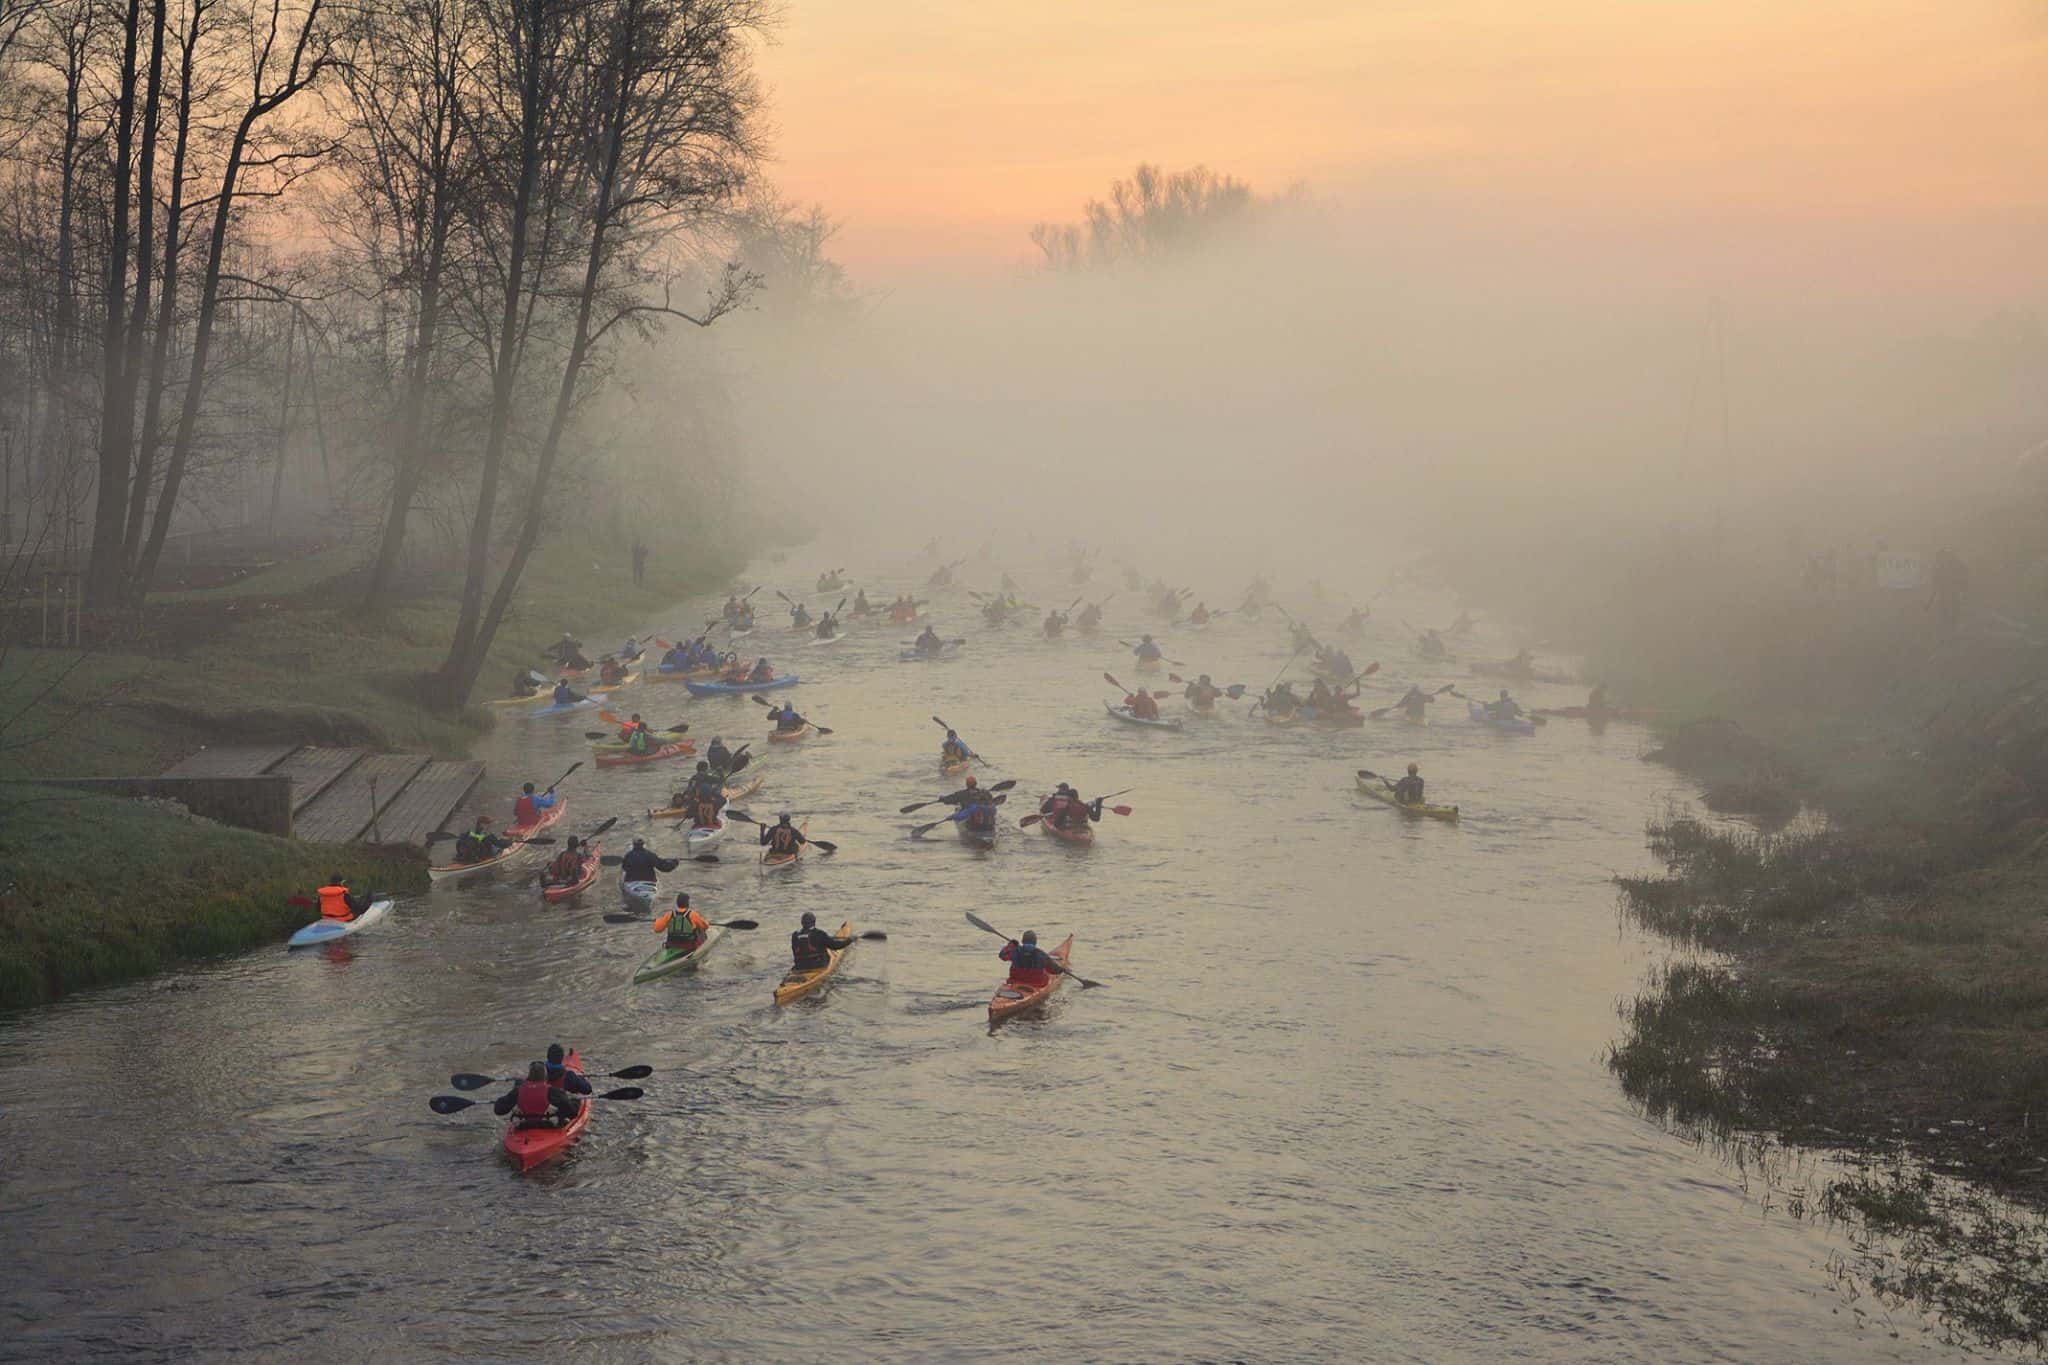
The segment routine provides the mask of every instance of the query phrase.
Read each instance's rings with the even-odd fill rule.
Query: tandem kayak
[[[986,850],[995,847],[999,824],[992,824],[984,828],[975,828],[966,818],[954,821],[960,841],[972,847]]]
[[[1183,721],[1177,718],[1145,718],[1134,715],[1128,707],[1117,706],[1104,702],[1105,708],[1111,717],[1124,723],[1142,727],[1177,731],[1183,728]]]
[[[542,899],[548,903],[556,903],[570,899],[589,887],[597,878],[601,865],[601,846],[595,843],[582,844],[583,859],[578,876],[571,882],[551,883],[543,876],[541,888]]]
[[[925,652],[912,649],[900,649],[898,655],[899,662],[935,661],[952,657],[958,652],[960,646],[954,642],[949,641],[943,643],[938,652]]]
[[[797,685],[800,680],[797,675],[782,675],[765,682],[747,682],[735,683],[686,681],[685,686],[693,697],[732,696],[743,696],[751,692],[781,689]]]
[[[1468,714],[1473,721],[1509,733],[1534,734],[1536,729],[1534,722],[1526,718],[1496,716],[1479,703],[1468,701]]]
[[[562,1124],[545,1123],[531,1127],[521,1126],[516,1120],[505,1132],[502,1143],[504,1152],[520,1171],[527,1171],[564,1153],[588,1125],[594,1108],[594,1096],[577,1096],[582,1103],[575,1117]],[[580,1053],[571,1050],[564,1059],[566,1068],[579,1072],[584,1069]]]
[[[828,950],[828,961],[821,967],[790,970],[775,990],[773,997],[776,1006],[784,1006],[821,990],[836,974],[846,954],[851,949]],[[853,923],[849,920],[843,922],[834,936],[843,939],[853,937]]]
[[[769,732],[768,739],[772,742],[792,743],[801,741],[814,732],[814,726],[807,721],[794,730],[785,730],[779,729]]]
[[[1071,827],[1059,827],[1054,825],[1050,819],[1040,819],[1039,826],[1046,834],[1064,843],[1082,847],[1091,846],[1094,841],[1094,832],[1091,824],[1087,823]]]
[[[1064,980],[1064,973],[1052,973],[1045,984],[1038,986],[1025,986],[1007,980],[997,988],[989,1003],[988,1016],[992,1026],[1018,1014],[1044,1004]],[[1048,954],[1063,967],[1068,963],[1075,938],[1070,934],[1065,941]]]
[[[1355,780],[1360,792],[1408,814],[1448,821],[1458,821],[1460,808],[1456,805],[1446,806],[1427,803],[1412,804],[1398,800],[1391,788],[1379,780],[1360,775]]]
[[[696,969],[713,948],[729,931],[722,926],[714,924],[707,929],[704,939],[695,949],[686,951],[663,947],[657,950],[639,965],[631,980],[632,984],[642,984],[677,972]]]
[[[779,853],[764,847],[760,859],[760,864],[763,869],[777,869],[792,866],[801,858],[806,844],[799,843],[788,853]],[[797,828],[800,835],[808,831],[808,819]]]
[[[429,866],[430,881],[452,879],[505,864],[525,854],[531,846],[523,843],[516,843],[495,856],[472,863]],[[503,837],[518,840],[532,837],[551,827],[561,819],[567,808],[567,798],[558,795],[554,804],[543,811],[535,822],[529,825],[514,825],[507,828]]]
[[[715,665],[691,668],[675,669],[660,666],[653,672],[644,674],[648,682],[679,683],[693,680],[704,681],[718,678],[723,670]]]
[[[288,941],[288,948],[297,948],[331,942],[348,937],[381,921],[389,912],[394,902],[390,898],[376,901],[349,920],[338,920],[324,916],[294,933]]]

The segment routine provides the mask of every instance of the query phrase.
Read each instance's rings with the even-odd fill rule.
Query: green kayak
[[[657,950],[640,964],[632,979],[633,984],[641,984],[679,971],[694,970],[728,932],[723,926],[713,924],[709,927],[704,940],[695,950],[686,952],[664,947]]]

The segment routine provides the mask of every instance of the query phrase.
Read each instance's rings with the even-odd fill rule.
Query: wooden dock
[[[208,747],[166,770],[164,777],[231,777],[280,776],[290,778],[294,836],[309,841],[423,845],[427,833],[450,826],[468,797],[484,775],[484,765],[470,761],[434,761],[425,755],[376,753],[367,750],[285,745]]]

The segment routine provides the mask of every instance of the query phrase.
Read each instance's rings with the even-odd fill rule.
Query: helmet
[[[803,928],[810,928],[815,926],[816,918],[813,912],[805,911],[802,916],[800,923]]]
[[[1035,930],[1026,930],[1022,936],[1022,943],[1029,945],[1035,945],[1037,941],[1037,936]]]
[[[946,733],[948,739],[953,739],[957,738],[957,732],[949,727]]]
[[[478,815],[476,823],[478,827],[486,827],[492,824],[491,818],[487,815]]]

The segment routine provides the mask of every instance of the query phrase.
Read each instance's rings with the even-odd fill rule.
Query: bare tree
[[[1169,174],[1150,164],[1140,164],[1129,179],[1114,181],[1107,200],[1088,200],[1080,224],[1039,223],[1029,233],[1048,265],[1056,269],[1072,269],[1154,259],[1207,243],[1248,224],[1265,203],[1245,183],[1200,166]]]

